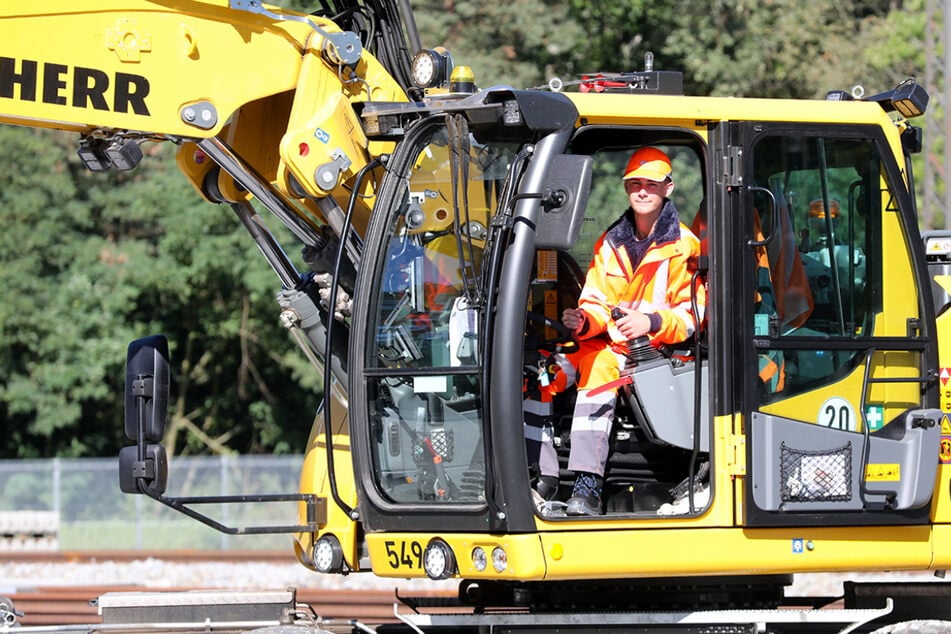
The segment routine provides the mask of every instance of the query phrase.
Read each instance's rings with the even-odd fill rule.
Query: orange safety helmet
[[[810,202],[808,214],[811,219],[825,219],[825,205],[823,199],[817,199]],[[829,210],[831,219],[835,219],[839,218],[840,208],[838,201],[834,199],[830,199],[828,203]]]
[[[630,158],[624,171],[623,180],[635,178],[643,178],[653,181],[663,181],[671,177],[672,167],[670,158],[662,151],[653,147],[644,147],[635,151]]]

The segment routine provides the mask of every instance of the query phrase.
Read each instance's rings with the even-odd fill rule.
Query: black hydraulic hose
[[[346,242],[351,227],[352,217],[358,192],[366,175],[373,169],[383,164],[381,158],[377,157],[361,169],[356,176],[341,232],[340,243],[336,256],[328,299],[328,307],[329,313],[326,331],[324,367],[324,402],[323,409],[326,457],[331,496],[337,505],[349,517],[354,520],[359,519],[359,514],[341,499],[338,490],[335,475],[335,466],[333,454],[333,435],[331,425],[330,407],[326,405],[328,391],[330,383],[330,363],[334,330],[334,308],[336,304],[337,288],[336,280],[340,273],[344,252],[343,246]]]
[[[410,47],[410,56],[422,49],[420,35],[409,0],[397,0],[397,4],[399,13],[405,28]]]
[[[286,289],[296,288],[302,278],[277,241],[264,224],[260,217],[255,211],[250,202],[244,201],[230,205]]]
[[[279,194],[272,184],[268,181],[219,137],[211,137],[197,141],[197,145],[217,164],[243,187],[255,197],[273,214],[305,245],[312,246],[320,242],[320,238],[311,226],[299,216],[297,211]]]

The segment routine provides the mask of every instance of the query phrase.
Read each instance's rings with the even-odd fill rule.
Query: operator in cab
[[[579,342],[578,350],[565,357],[573,368],[561,368],[565,377],[577,376],[577,396],[572,420],[568,469],[577,475],[565,513],[574,516],[596,516],[602,513],[601,495],[618,387],[598,390],[618,379],[624,366],[629,341],[645,336],[653,347],[680,343],[692,336],[703,316],[694,315],[691,306],[691,279],[700,251],[700,240],[680,221],[677,209],[669,198],[674,188],[671,159],[660,149],[646,146],[633,152],[621,177],[631,206],[597,241],[577,307],[564,309],[561,320]],[[551,473],[551,461],[542,461],[535,491],[542,499],[551,500],[557,493],[558,473]],[[702,285],[698,285],[697,298],[701,313],[705,298]]]

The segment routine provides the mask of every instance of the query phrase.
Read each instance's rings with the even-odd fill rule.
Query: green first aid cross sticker
[[[868,430],[872,432],[876,431],[884,426],[884,408],[880,405],[867,405],[865,412],[865,419],[868,426]]]

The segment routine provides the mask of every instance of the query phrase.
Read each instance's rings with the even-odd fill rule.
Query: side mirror
[[[139,446],[130,446],[120,449],[119,458],[119,477],[120,489],[123,493],[132,494],[139,494],[144,492],[138,486],[139,478],[144,478],[146,487],[153,493],[160,495],[166,491],[168,476],[168,463],[166,451],[162,445],[150,444],[145,447],[145,460],[139,460]]]
[[[125,418],[125,434],[129,439],[145,443],[155,443],[161,440],[166,425],[170,377],[168,354],[168,343],[165,335],[153,335],[130,343],[127,354],[124,404]]]
[[[158,443],[163,435],[167,417],[170,377],[168,357],[168,343],[165,335],[153,335],[130,343],[127,354],[124,401],[125,417],[124,424],[126,436],[138,444],[123,448],[119,452],[120,488],[124,493],[160,495],[166,491],[168,472],[168,463],[165,448]]]
[[[128,494],[143,494],[176,511],[184,514],[226,534],[254,534],[315,532],[318,528],[318,496],[313,493],[256,495],[165,497],[169,468],[167,452],[159,442],[164,431],[167,416],[170,382],[167,339],[161,334],[133,341],[128,347],[124,396],[125,416],[124,424],[126,436],[136,441],[135,445],[122,448],[119,453],[119,485],[122,492]],[[287,526],[274,524],[236,527],[223,524],[209,516],[194,509],[191,505],[208,504],[246,504],[250,502],[306,502],[307,523]]]
[[[591,186],[593,158],[586,155],[559,155],[552,163],[548,180],[547,193],[536,229],[536,248],[566,250],[571,248],[578,236],[584,217]]]

